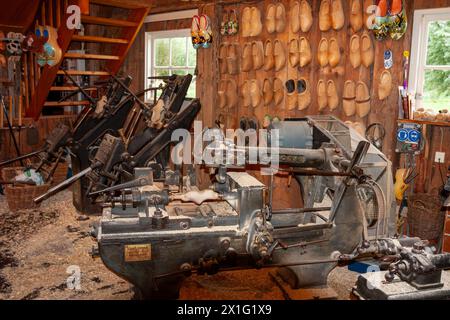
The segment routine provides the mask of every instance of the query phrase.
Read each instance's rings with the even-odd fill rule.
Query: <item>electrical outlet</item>
[[[443,152],[436,152],[435,155],[435,162],[438,163],[444,163],[445,161],[445,153]]]

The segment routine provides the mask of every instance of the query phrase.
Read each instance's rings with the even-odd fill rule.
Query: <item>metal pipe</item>
[[[46,199],[52,195],[58,192],[66,187],[70,185],[77,180],[81,178],[85,175],[92,171],[94,169],[91,167],[89,167],[68,179],[64,181],[52,188],[42,195],[35,198],[32,200],[36,203],[38,203]]]
[[[243,267],[236,267],[224,268],[220,269],[221,272],[230,271],[246,270],[256,268],[254,269],[271,268],[277,268],[297,266],[304,265],[308,265],[328,263],[337,263],[341,260],[337,259],[327,259],[323,260],[307,260],[300,262],[289,263],[283,264],[269,264],[256,267],[249,266]],[[158,275],[154,277],[155,281],[157,279],[184,274],[186,274],[190,272],[197,273],[199,268],[195,268],[188,270],[182,270],[164,274]]]
[[[331,210],[331,207],[320,207],[316,208],[295,208],[281,209],[273,211],[272,210],[272,214],[286,214],[299,213],[318,212],[328,211]]]
[[[298,175],[311,176],[352,176],[352,173],[340,172],[324,171],[314,170],[287,168],[289,169],[283,168],[279,168],[278,170],[280,171],[293,173]]]
[[[17,161],[28,158],[45,151],[45,149],[43,149],[23,155],[22,156],[7,160],[4,161],[0,163],[0,167],[6,165],[7,165],[16,161]]]
[[[65,74],[76,87],[78,87],[79,91],[91,102],[92,106],[92,108],[95,108],[97,101],[96,101],[84,90],[82,86],[81,86],[69,75],[65,69],[62,69]]]
[[[126,91],[136,100],[143,110],[147,110],[148,108],[148,106],[134,93],[117,77],[114,74],[110,73],[111,77]]]

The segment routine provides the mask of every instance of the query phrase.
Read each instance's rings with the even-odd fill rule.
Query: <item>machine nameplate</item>
[[[148,261],[151,260],[151,244],[139,244],[135,245],[125,245],[124,251],[125,261],[128,262]]]

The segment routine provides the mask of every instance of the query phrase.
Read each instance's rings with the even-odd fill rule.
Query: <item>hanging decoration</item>
[[[389,36],[394,40],[400,40],[406,32],[407,26],[407,18],[404,0],[378,0],[376,10],[376,14],[372,28],[374,34],[376,39],[380,41],[384,40]]]
[[[213,38],[210,19],[207,15],[202,14],[201,16],[196,15],[192,18],[191,31],[191,37],[193,46],[195,49],[204,48],[209,48],[212,42]]]
[[[238,22],[236,10],[233,9],[229,11],[225,11],[222,20],[220,27],[220,31],[221,35],[235,35],[238,33],[239,29],[239,24]]]

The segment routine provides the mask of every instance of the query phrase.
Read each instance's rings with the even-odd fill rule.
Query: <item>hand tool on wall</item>
[[[12,141],[13,141],[15,149],[16,149],[17,156],[20,157],[21,155],[15,136],[13,130],[6,107],[4,101],[3,97],[0,93],[0,99],[5,118],[6,118],[7,122]],[[19,161],[20,161],[21,166],[25,166],[21,158]]]

